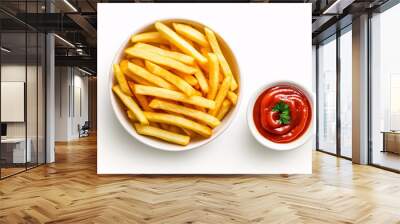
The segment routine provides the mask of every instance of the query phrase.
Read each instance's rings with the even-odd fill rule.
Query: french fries
[[[190,108],[176,104],[168,102],[161,100],[155,99],[150,102],[149,106],[153,109],[159,109],[178,114],[181,114],[186,116],[203,122],[213,128],[217,127],[220,123],[220,121],[215,117],[209,114],[205,113],[201,111]]]
[[[179,71],[173,71],[173,73],[179,76],[187,82],[192,86],[194,86],[198,85],[198,82],[196,78],[191,75],[183,73]]]
[[[161,78],[149,72],[144,68],[133,63],[128,62],[128,70],[133,73],[151,83],[152,83],[157,86],[172,90],[176,90],[176,89],[173,85]]]
[[[207,97],[209,99],[214,100],[218,90],[219,80],[219,65],[218,60],[215,54],[211,53],[208,53],[209,65],[209,86],[210,88]]]
[[[129,46],[125,48],[121,59],[117,64],[113,64],[113,85],[112,90],[116,97],[120,99],[121,110],[126,111],[126,116],[138,134],[181,146],[187,146],[194,139],[202,139],[212,137],[213,129],[223,124],[224,119],[229,112],[237,105],[239,90],[236,71],[231,62],[221,40],[211,29],[183,22],[156,22],[152,30],[132,35]]]
[[[135,35],[132,35],[131,40],[132,43],[140,42],[145,43],[155,43],[168,44],[169,42],[163,38],[159,32],[146,32],[148,33],[143,33]]]
[[[207,58],[206,58],[201,54],[191,45],[185,40],[172,30],[172,29],[160,22],[155,22],[155,27],[167,40],[173,44],[183,52],[195,58],[199,63],[203,64],[207,63]]]
[[[128,110],[126,112],[129,119],[133,122],[138,122],[137,118],[136,117],[133,113],[132,111]]]
[[[136,131],[140,134],[149,136],[161,139],[166,141],[169,142],[185,146],[186,145],[190,142],[190,137],[188,136],[183,135],[168,131],[158,128],[147,125],[143,125],[135,123],[135,127]]]
[[[135,47],[140,49],[147,50],[154,53],[158,54],[162,56],[169,57],[176,60],[186,64],[193,65],[195,61],[193,57],[177,52],[164,49],[156,47],[152,45],[143,43],[139,43],[135,45]]]
[[[128,83],[120,68],[118,64],[114,64],[113,67],[114,71],[114,75],[116,79],[119,84],[122,91],[124,93],[127,95],[131,96],[132,94],[128,85]]]
[[[227,98],[231,101],[233,105],[236,105],[238,98],[237,94],[231,91],[229,91],[227,95]]]
[[[168,124],[191,130],[197,133],[202,136],[207,138],[211,136],[212,132],[211,128],[196,122],[180,116],[164,113],[147,112],[143,112],[148,120],[154,122]]]
[[[187,135],[192,138],[192,137],[196,137],[194,136],[197,134],[192,131],[184,128],[181,128],[183,132]]]
[[[209,114],[213,115],[211,116],[216,116],[221,106],[223,101],[227,95],[231,84],[231,77],[227,76],[229,77],[226,77],[221,85],[220,89],[219,89],[216,97],[215,98],[215,107],[209,111]]]
[[[152,110],[149,106],[148,100],[147,100],[146,96],[137,94],[134,91],[134,85],[136,85],[132,82],[129,82],[128,84],[136,99],[137,99],[138,103],[143,109],[143,110],[148,111],[152,111]]]
[[[171,68],[175,69],[182,72],[186,74],[194,74],[196,71],[196,69],[176,60],[169,57],[163,56],[156,53],[141,49],[134,46],[129,48],[125,50],[125,52],[128,56],[135,57],[151,61],[152,62]]]
[[[231,101],[227,100],[224,100],[221,107],[220,111],[218,112],[217,119],[222,120],[229,111],[232,105]]]
[[[236,81],[233,76],[232,72],[229,65],[222,52],[220,48],[216,37],[213,31],[212,32],[209,28],[205,28],[205,32],[208,40],[214,53],[215,53],[221,66],[223,72],[225,76],[229,76],[232,77],[231,88],[232,91],[236,90],[238,86]]]
[[[174,85],[180,90],[189,96],[192,96],[196,94],[196,90],[189,84],[184,80],[178,76],[159,66],[151,62],[147,61],[145,63],[146,68],[152,73],[161,77],[168,81]]]
[[[136,82],[137,83],[144,85],[154,86],[153,84],[142,78],[132,73],[128,70],[128,60],[122,60],[120,63],[120,67],[122,72],[126,75],[127,78]]]
[[[199,67],[194,75],[196,78],[200,87],[201,91],[206,95],[208,93],[209,87],[207,80],[204,74],[201,70]]]
[[[138,58],[135,58],[131,59],[131,62],[139,66],[144,67],[145,65],[143,61],[144,60],[142,60]]]
[[[114,88],[113,89],[114,93],[118,96],[124,105],[134,114],[136,118],[141,124],[147,125],[150,123],[144,115],[143,112],[136,103],[130,96],[124,94],[121,89],[120,86],[116,85],[112,87]]]
[[[175,133],[182,134],[183,132],[182,128],[176,127],[178,126],[169,125],[168,126],[167,130],[168,130]]]
[[[199,31],[195,29],[188,25],[183,24],[173,23],[172,25],[177,33],[194,42],[198,44],[203,47],[209,47],[208,41],[207,40],[205,36]]]
[[[175,91],[162,88],[148,86],[140,85],[135,85],[134,88],[134,92],[137,94],[152,96],[161,98],[190,104],[200,106],[205,108],[212,109],[215,107],[215,102],[211,100],[205,98],[201,96],[191,96],[189,97],[184,94],[180,92]]]

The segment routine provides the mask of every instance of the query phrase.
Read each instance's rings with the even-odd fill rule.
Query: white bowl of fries
[[[128,133],[137,140],[151,147],[167,151],[183,151],[199,147],[206,144],[216,138],[225,131],[233,120],[238,110],[241,97],[240,92],[240,79],[238,65],[231,50],[221,37],[209,28],[197,22],[179,19],[173,19],[155,22],[134,33],[122,46],[117,53],[110,70],[109,90],[113,109],[119,121]]]

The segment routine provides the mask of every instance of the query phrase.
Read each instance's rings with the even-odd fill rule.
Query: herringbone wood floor
[[[57,163],[40,167],[7,179],[0,181],[0,223],[174,223],[351,223],[400,223],[400,175],[375,168],[366,166],[353,165],[348,161],[318,152],[314,153],[314,175],[269,176],[96,176],[96,139],[92,137],[80,141],[57,145]]]

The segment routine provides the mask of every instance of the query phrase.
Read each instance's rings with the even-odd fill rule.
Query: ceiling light
[[[81,68],[77,67],[78,69],[79,70],[84,73],[88,75],[92,76],[93,74]]]
[[[84,53],[84,50],[80,48],[77,48],[76,51],[77,54],[80,55],[87,55],[85,51]]]
[[[60,36],[56,34],[53,35],[58,38],[58,39],[62,41],[66,44],[73,48],[75,48],[75,45],[65,39]]]
[[[67,0],[63,0],[65,4],[69,6],[74,12],[78,12],[78,10]]]
[[[12,51],[4,47],[1,47],[1,49],[0,47],[1,51],[3,51],[7,53],[10,53]]]

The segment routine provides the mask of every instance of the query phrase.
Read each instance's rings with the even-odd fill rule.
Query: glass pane
[[[340,70],[341,68],[340,76],[340,109],[341,131],[341,155],[351,158],[352,156],[352,34],[351,30],[341,35],[340,40]]]
[[[336,41],[334,37],[333,40],[329,42],[319,46],[318,51],[318,62],[319,68],[318,75],[319,73],[318,82],[318,96],[319,104],[317,109],[319,115],[318,126],[319,124],[318,133],[318,149],[332,153],[336,153]]]
[[[37,136],[38,128],[38,118],[37,120],[38,110],[37,106],[38,102],[38,89],[37,85],[38,81],[38,66],[37,68],[38,60],[38,36],[36,31],[27,29],[27,78],[26,82],[27,88],[26,100],[27,108],[27,141],[29,145],[28,150],[30,147],[30,161],[28,161],[27,166],[28,168],[35,167],[37,164],[38,156],[37,152],[38,148]],[[26,13],[38,13],[38,5],[36,1],[27,2]],[[33,23],[37,23],[37,21],[32,21]]]
[[[397,5],[392,8],[380,14],[375,15],[372,19],[372,66],[372,78],[371,82],[372,94],[371,104],[372,108],[371,119],[372,123],[371,127],[372,137],[372,163],[393,169],[400,170],[400,105],[399,101],[400,91],[400,65],[399,61],[400,55],[400,34],[398,31],[398,26],[400,19],[400,5]]]
[[[39,32],[38,39],[38,75],[37,79],[38,83],[38,135],[38,141],[37,145],[38,149],[38,164],[42,164],[45,163],[45,106],[45,61],[46,57],[45,50],[45,35]]]
[[[0,23],[0,29],[1,59],[0,63],[1,67],[1,105],[2,139],[0,147],[0,178],[8,176],[45,162],[45,76],[44,72],[45,58],[45,35],[30,28],[20,21],[16,20],[1,12],[0,17],[8,22],[6,23]],[[0,1],[0,6],[13,14],[32,13],[45,13],[45,0],[34,1]],[[38,21],[30,21],[34,23]]]
[[[37,55],[38,51],[37,46],[38,37],[36,32],[27,33],[27,78],[26,82],[27,90],[26,98],[27,108],[27,141],[31,152],[30,157],[27,164],[28,168],[33,167],[37,165],[37,161],[38,153],[37,155],[38,145],[37,141],[38,123],[37,114],[38,94],[38,89],[37,85],[38,77],[37,79],[38,69],[37,65],[38,61],[38,57]]]
[[[26,162],[30,160],[30,151],[25,148],[30,145],[26,143],[25,102],[26,80],[26,32],[3,32],[1,35],[1,48],[7,50],[1,50],[2,57],[1,66],[1,122],[2,126],[1,155],[2,178],[25,170]]]

